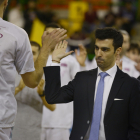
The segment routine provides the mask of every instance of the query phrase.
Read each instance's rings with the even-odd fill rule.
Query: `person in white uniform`
[[[120,32],[121,32],[123,36],[123,40],[122,51],[120,55],[120,61],[122,61],[122,71],[126,73],[130,76],[137,78],[138,78],[139,74],[139,73],[135,67],[137,64],[135,61],[131,60],[131,58],[129,58],[129,54],[131,54],[127,52],[133,45],[131,47],[130,42],[130,37],[128,33],[124,30],[120,30]]]
[[[49,110],[54,111],[56,107],[56,105],[54,104],[52,105],[48,104],[43,93],[44,93],[44,86],[45,80],[42,78],[38,86],[38,87],[33,89],[26,86],[25,85],[22,80],[20,75],[17,74],[16,78],[16,82],[15,97],[17,101],[17,105],[18,107],[16,119],[15,124],[13,131],[13,137],[12,135],[13,140],[34,140],[38,140],[40,139],[41,125],[42,115],[43,103]],[[35,62],[39,54],[40,49],[40,45],[37,43],[33,41],[31,41],[31,47],[32,49],[34,62]]]
[[[42,129],[41,140],[69,140],[69,137],[70,133],[69,129],[72,128],[73,116],[73,102],[66,104],[56,104],[56,109],[52,112],[47,108],[44,105],[43,110],[42,125]],[[77,51],[75,51],[77,60],[71,55],[68,56],[61,60],[60,64],[61,66],[61,86],[67,85],[70,80],[74,79],[76,73],[81,70],[85,70],[85,66],[86,54],[86,50],[81,44],[80,47],[80,53],[79,55]],[[51,32],[56,28],[59,28],[59,25],[55,24],[48,24],[46,28],[46,31]],[[47,62],[47,66],[50,66],[52,61],[52,56],[50,55]],[[51,52],[52,53],[54,49],[54,47]],[[79,65],[78,63],[79,61]]]
[[[33,57],[30,44],[28,37],[28,36],[24,30],[20,28],[13,24],[3,20],[3,15],[6,8],[8,4],[8,0],[0,0],[0,139],[3,140],[7,140],[11,139],[11,129],[14,125],[14,123],[17,111],[17,104],[14,96],[15,90],[15,80],[16,70],[21,75],[25,85],[31,88],[35,88],[39,83],[43,75],[43,67],[46,66],[47,61],[50,49],[66,37],[65,32],[66,34],[66,30],[62,29],[58,29],[49,34],[50,33],[44,32],[42,39],[42,47],[40,53],[36,62],[35,63],[35,69],[34,66]]]
[[[127,50],[126,55],[128,57],[124,57],[123,60],[124,60],[123,67],[123,71],[133,77],[138,78],[138,77],[140,74],[140,73],[136,68],[137,65],[139,60],[140,50],[139,45],[136,43],[131,43],[130,46],[131,47]]]

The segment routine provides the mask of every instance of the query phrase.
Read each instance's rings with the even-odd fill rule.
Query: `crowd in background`
[[[113,12],[112,5],[108,6],[108,10],[105,16],[101,20],[98,16],[97,11],[93,9],[93,5],[89,4],[88,10],[84,16],[84,20],[82,25],[82,29],[74,32],[73,34],[69,36],[68,41],[68,50],[74,50],[78,48],[78,45],[82,43],[85,47],[87,52],[87,56],[85,64],[84,69],[89,70],[97,67],[96,62],[94,56],[94,41],[95,43],[94,33],[95,29],[99,28],[108,27],[113,27],[120,31],[124,38],[122,49],[122,53],[119,59],[119,62],[116,61],[122,70],[132,76],[136,78],[140,75],[140,33],[139,35],[140,29],[140,24],[138,20],[136,20],[137,9],[131,1],[126,1],[119,9],[118,13]],[[33,127],[38,127],[41,131],[42,105],[43,107],[42,100],[38,99],[37,95],[32,94],[30,97],[28,94],[28,105],[27,100],[21,93],[17,96],[17,100],[22,100],[24,105],[25,105],[23,109],[23,105],[18,102],[18,111],[21,110],[17,116],[19,122],[17,124],[18,127],[15,126],[15,129],[13,135],[13,140],[18,140],[20,135],[20,140],[25,139],[23,140],[28,140],[29,137],[34,139],[38,137],[39,133],[38,129],[34,129],[33,131],[29,130],[34,128]],[[16,6],[8,11],[5,16],[9,22],[11,22],[24,29],[25,29],[29,36],[30,36],[32,28],[33,23],[36,17],[43,23],[47,25],[51,23],[55,23],[58,25],[60,20],[58,15],[47,5],[40,9],[38,9],[35,1],[29,0],[25,9],[20,3],[16,3]],[[22,129],[19,129],[22,124],[20,124],[20,118],[24,119],[28,119],[29,113],[34,115],[34,119],[27,122],[27,127],[31,127],[33,128],[28,129],[26,133],[30,133],[34,132],[34,135],[31,136],[22,134]],[[66,67],[66,63],[73,63],[70,69],[75,68],[79,61],[75,59],[76,57],[74,53],[72,58],[68,58],[73,62],[62,62],[62,66]],[[17,86],[22,89],[26,87],[21,80],[21,77],[18,78]],[[42,140],[45,140],[45,135],[47,135],[47,131],[43,128],[42,136]],[[30,92],[36,92],[34,91],[30,91],[27,87],[24,91],[25,95]],[[41,89],[37,92],[44,90],[43,81],[40,84]],[[74,74],[82,69],[78,65],[79,69],[78,67]],[[32,42],[32,47],[40,45]],[[67,106],[66,110],[70,109],[72,114],[72,112],[71,106]],[[71,126],[61,128],[69,129],[73,126],[71,122]],[[50,110],[53,111],[55,107],[51,110],[48,106],[48,113],[50,113]],[[53,118],[49,119],[55,119],[59,122],[53,115],[49,115]],[[68,115],[68,120],[64,120],[66,125],[66,121],[71,121]],[[31,107],[30,109],[27,109],[25,104]],[[62,84],[63,85],[68,84],[68,81]],[[65,114],[67,112],[61,112],[61,115]],[[53,134],[49,129],[49,135]],[[33,54],[38,53],[35,49]],[[73,76],[68,80],[71,80],[75,77]],[[68,133],[66,131],[60,135]],[[53,28],[58,28],[54,26],[55,24],[53,24]],[[61,120],[64,118],[57,117]],[[32,107],[37,111],[33,111]],[[73,65],[75,61],[77,64]],[[49,124],[51,128],[52,124]],[[27,128],[25,126],[24,130]],[[51,140],[50,138],[46,140]],[[39,113],[35,112],[38,111]],[[23,113],[26,112],[27,114]],[[42,127],[45,128],[45,126]],[[57,110],[57,105],[56,108]]]

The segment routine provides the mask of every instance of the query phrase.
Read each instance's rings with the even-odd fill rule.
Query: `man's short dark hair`
[[[113,44],[115,52],[117,48],[122,47],[123,41],[123,37],[121,33],[115,29],[113,28],[105,28],[101,29],[97,29],[95,32],[95,37],[98,39],[102,40],[109,39],[113,39]]]
[[[140,47],[138,43],[131,43],[129,49],[126,51],[128,52],[132,51],[137,50],[140,55]]]
[[[0,0],[0,6],[2,4],[4,0]]]
[[[41,46],[36,42],[34,41],[30,41],[31,46],[39,47],[38,48],[40,52],[40,50]]]
[[[55,23],[49,23],[51,24],[47,24],[45,28],[45,29],[50,28],[61,28],[61,26],[59,24]]]

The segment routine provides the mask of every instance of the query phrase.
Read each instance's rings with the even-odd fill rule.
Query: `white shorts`
[[[55,128],[51,128],[53,129],[49,128],[44,129],[46,128],[42,128],[41,136],[41,140],[69,140],[70,133],[69,129],[65,129],[57,128],[59,129]]]
[[[0,140],[11,140],[12,138],[12,128],[0,128]]]

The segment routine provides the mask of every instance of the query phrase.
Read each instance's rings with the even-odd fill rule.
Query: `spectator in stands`
[[[22,28],[24,28],[25,21],[22,10],[22,5],[21,4],[17,4],[16,7],[10,10],[8,16],[8,21]]]
[[[133,3],[129,0],[125,2],[125,6],[123,8],[122,6],[121,15],[123,19],[123,29],[125,30],[130,34],[132,27],[135,21],[136,14],[136,10],[133,6]]]
[[[25,30],[28,34],[30,36],[31,31],[33,22],[37,15],[36,3],[35,0],[29,0],[27,7],[27,11],[26,9],[24,13],[25,24],[24,28]]]
[[[85,14],[83,26],[83,31],[86,33],[91,33],[93,30],[94,26],[94,22],[95,22],[97,18],[97,14],[96,13],[93,9],[93,5],[91,4],[89,4],[89,6],[88,10]]]

